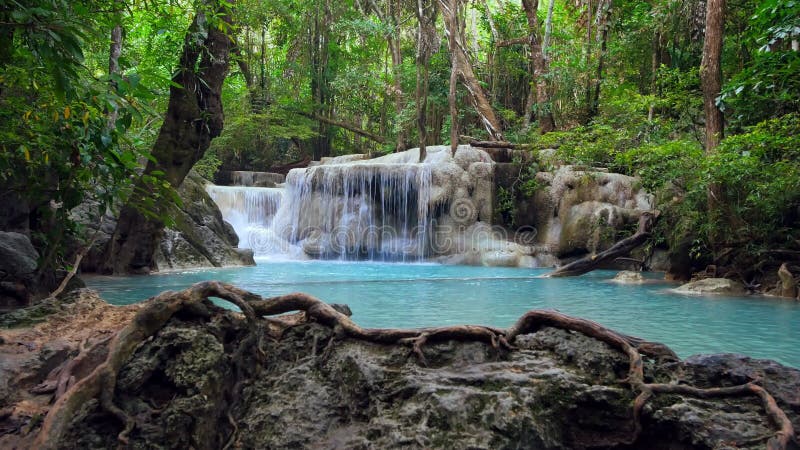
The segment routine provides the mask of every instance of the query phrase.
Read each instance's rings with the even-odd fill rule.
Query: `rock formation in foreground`
[[[595,323],[546,311],[531,311],[509,330],[461,326],[421,330],[372,330],[360,328],[338,309],[300,293],[266,300],[224,284],[208,282],[178,293],[166,293],[146,303],[123,308],[109,307],[85,289],[64,303],[48,306],[57,313],[33,328],[0,330],[0,448],[114,448],[120,440],[131,448],[542,448],[708,449],[713,448],[797,448],[795,430],[800,429],[800,371],[771,362],[734,355],[698,356],[679,362],[666,347],[619,334]],[[245,314],[219,309],[207,300],[208,296],[226,298],[239,306]],[[3,326],[35,319],[46,312],[20,312],[1,321]],[[294,315],[274,316],[287,311],[303,311]]]

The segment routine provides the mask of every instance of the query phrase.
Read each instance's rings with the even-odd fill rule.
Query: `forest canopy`
[[[102,0],[0,0],[0,194],[4,211],[0,229],[29,231],[47,266],[64,264],[67,240],[77,232],[69,212],[80,203],[94,202],[97,218],[134,198],[137,209],[158,216],[157,203],[174,197],[170,181],[161,170],[141,171],[156,143],[172,89],[182,89],[176,78],[179,63],[185,43],[216,30],[229,38],[230,68],[221,90],[225,126],[195,167],[209,179],[219,170],[263,170],[313,158],[351,153],[378,154],[465,139],[512,141],[537,149],[554,148],[565,162],[601,167],[637,176],[660,197],[665,214],[659,238],[673,246],[686,241],[696,257],[712,262],[746,241],[745,260],[753,262],[779,247],[796,248],[800,195],[800,3],[792,0],[700,1],[670,0],[434,0]],[[145,187],[148,195],[131,195]]]

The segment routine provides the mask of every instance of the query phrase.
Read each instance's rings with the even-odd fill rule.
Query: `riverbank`
[[[151,302],[123,307],[111,307],[86,289],[53,306],[45,318],[42,311],[19,315],[23,328],[10,329],[6,319],[2,333],[0,378],[6,393],[0,421],[0,447],[28,448],[43,425],[54,423],[47,415],[54,397],[75,395],[59,387],[58,366],[80,380],[118,349],[108,338],[142,312],[136,323],[152,327],[152,336],[138,335],[141,342],[118,367],[112,401],[135,423],[129,445],[166,445],[174,447],[221,448],[228,444],[249,448],[283,448],[296,447],[357,448],[403,446],[414,448],[497,447],[525,444],[555,448],[607,448],[628,442],[631,448],[712,448],[723,444],[760,449],[777,430],[757,396],[744,394],[722,399],[700,399],[684,394],[656,395],[641,412],[641,432],[637,433],[632,413],[634,394],[621,380],[630,375],[628,357],[603,336],[620,336],[609,329],[583,330],[596,337],[564,330],[573,322],[555,322],[519,333],[488,328],[487,333],[510,337],[515,348],[494,347],[477,335],[432,333],[397,345],[379,344],[350,330],[336,335],[325,317],[345,317],[326,309],[265,321],[257,329],[240,314],[218,308],[193,294],[161,296],[158,307]],[[732,355],[699,356],[677,362],[664,347],[631,340],[645,358],[644,375],[646,382],[680,383],[705,388],[740,385],[755,380],[769,392],[796,429],[800,429],[800,371],[773,362]],[[90,396],[72,415],[57,444],[64,447],[105,448],[115,445],[124,425]],[[178,298],[185,298],[172,314],[163,314]],[[201,286],[206,295],[223,295]]]

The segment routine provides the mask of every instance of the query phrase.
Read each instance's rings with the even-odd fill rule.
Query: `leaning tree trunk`
[[[563,277],[578,276],[592,271],[600,267],[604,262],[628,255],[632,251],[646,242],[652,235],[650,231],[655,220],[657,219],[659,212],[644,212],[640,217],[637,231],[633,235],[618,242],[608,249],[597,254],[590,255],[558,268],[554,271],[547,274],[546,277]]]
[[[229,52],[232,45],[226,29],[230,27],[231,19],[229,8],[215,1],[213,5],[221,17],[222,22],[210,24],[204,13],[198,12],[186,36],[177,72],[172,79],[175,84],[170,89],[170,97],[164,121],[152,151],[153,158],[149,161],[129,203],[123,207],[116,228],[107,248],[103,272],[116,274],[133,273],[146,273],[157,268],[154,259],[154,253],[163,231],[164,223],[160,216],[166,212],[164,206],[151,198],[155,189],[152,181],[154,173],[163,172],[164,180],[174,188],[179,187],[191,168],[204,154],[213,138],[218,137],[223,128],[222,85],[229,68]],[[144,204],[152,207],[151,214],[145,215],[140,207]]]
[[[472,66],[469,60],[464,42],[460,17],[460,0],[439,0],[450,45],[449,46],[453,72],[450,77],[460,77],[469,95],[470,100],[478,115],[491,140],[502,141],[503,137],[501,124],[482,87],[474,73]],[[451,104],[454,100],[454,89],[451,87]]]

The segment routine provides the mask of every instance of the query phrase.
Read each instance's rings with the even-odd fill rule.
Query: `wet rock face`
[[[175,222],[174,226],[166,228],[156,251],[156,259],[159,269],[174,269],[208,267],[254,265],[252,251],[237,248],[238,238],[231,225],[224,221],[218,208],[205,191],[205,180],[192,170],[177,191],[183,203],[180,208],[173,208],[171,216]],[[95,272],[103,262],[105,248],[116,227],[116,217],[109,212],[101,221],[92,215],[97,205],[87,202],[74,209],[71,213],[74,220],[87,228],[87,242],[97,232],[93,246],[81,263],[81,270],[88,273]],[[76,248],[83,244],[75,243]]]
[[[181,269],[186,268],[254,265],[252,251],[237,248],[238,238],[231,225],[224,221],[218,208],[205,190],[205,180],[194,172],[190,172],[178,190],[184,205],[175,209],[173,216],[176,225],[166,229],[156,254],[156,260],[160,269]]]
[[[502,163],[497,165],[495,183],[507,192],[514,190],[512,217],[503,217],[507,223],[513,221],[515,227],[531,227],[536,230],[536,244],[556,256],[564,258],[605,250],[618,240],[632,234],[642,212],[651,210],[654,205],[654,197],[642,188],[638,179],[604,170],[566,165],[561,161],[554,160],[551,151],[544,150],[537,156],[541,167],[549,169],[534,174],[522,171],[523,167],[537,167],[529,153],[519,152],[516,156],[524,163]],[[534,192],[525,194],[520,188],[520,177],[531,177],[526,183],[535,185]]]
[[[644,282],[645,280],[641,272],[627,271],[621,271],[615,275],[612,281],[617,283],[624,284],[639,284]]]
[[[0,312],[5,310],[14,309],[28,304],[31,295],[35,288],[35,274],[37,267],[38,252],[34,248],[28,237],[20,233],[0,231]]]
[[[626,227],[635,226],[642,212],[653,208],[654,197],[641,188],[639,181],[635,178],[619,174],[596,171],[579,170],[570,166],[563,166],[554,171],[537,174],[537,178],[544,188],[536,195],[537,214],[536,225],[540,232],[540,237],[543,243],[550,246],[560,256],[601,251],[611,246],[619,237],[614,234],[621,230],[624,238],[633,231],[625,232]]]
[[[492,218],[492,207],[494,164],[486,152],[467,146],[459,146],[454,156],[446,146],[429,146],[425,162],[419,163],[419,148],[366,160],[363,154],[324,159],[303,169],[292,169],[287,178],[287,190],[272,226],[272,233],[284,240],[287,246],[297,246],[308,256],[316,258],[377,259],[413,261],[465,253],[467,249],[454,243],[470,233],[470,229],[478,224],[489,224]]]
[[[737,444],[739,448],[763,448],[763,437],[772,434],[771,424],[755,399],[694,400],[675,395],[656,397],[644,411],[642,436],[630,446],[624,445],[633,429],[631,415],[632,393],[620,380],[626,376],[628,359],[605,344],[582,335],[549,327],[517,339],[518,351],[504,353],[480,343],[445,342],[423,348],[429,365],[421,365],[406,347],[389,347],[348,339],[334,339],[331,329],[311,323],[288,329],[280,340],[264,340],[265,360],[259,364],[254,353],[242,353],[246,333],[240,319],[229,313],[217,313],[211,321],[183,313],[142,346],[120,374],[115,403],[145,422],[131,434],[131,448],[223,448],[235,431],[236,448],[343,448],[354,449],[411,448],[571,449],[616,447],[633,448],[703,449]],[[800,372],[771,362],[747,360],[731,355],[720,355],[661,365],[648,362],[646,372],[664,383],[676,377],[699,386],[743,383],[755,374],[761,377],[796,424],[799,416]],[[87,404],[83,416],[77,417],[64,448],[105,448],[113,446],[122,425],[92,404]]]

